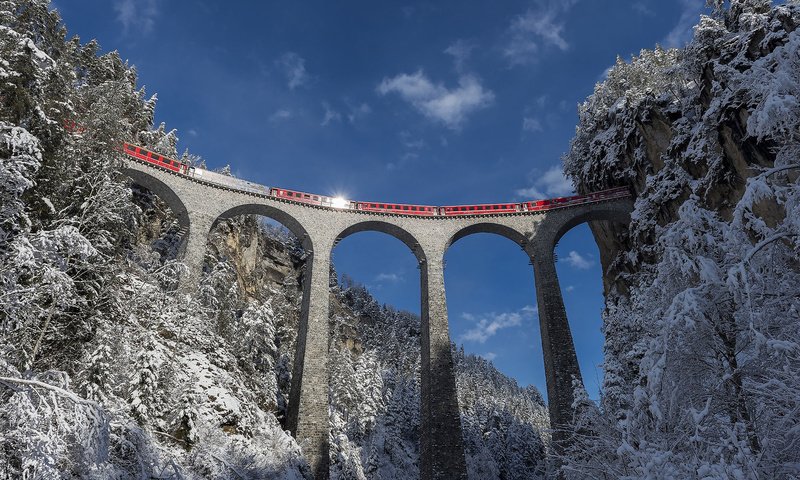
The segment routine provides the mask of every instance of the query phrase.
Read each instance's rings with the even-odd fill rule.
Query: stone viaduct
[[[216,183],[207,175],[200,179],[177,174],[131,158],[125,158],[123,170],[134,182],[152,191],[169,205],[187,234],[182,247],[183,257],[191,272],[185,282],[193,284],[199,280],[210,230],[216,221],[243,214],[254,214],[269,217],[285,225],[301,242],[307,256],[303,279],[303,298],[288,410],[288,427],[302,447],[317,480],[329,477],[328,367],[329,269],[332,250],[339,241],[357,232],[380,231],[400,239],[415,255],[419,263],[421,296],[421,388],[420,479],[467,479],[453,364],[450,352],[443,261],[446,250],[453,243],[470,234],[485,232],[501,235],[518,244],[529,256],[534,269],[551,425],[556,448],[568,439],[558,430],[571,422],[572,381],[581,377],[554,263],[554,249],[561,236],[574,226],[589,221],[629,222],[632,205],[630,198],[625,198],[546,211],[464,217],[415,217],[327,208],[281,200],[254,191]]]

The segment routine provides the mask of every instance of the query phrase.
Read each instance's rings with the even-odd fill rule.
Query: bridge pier
[[[188,212],[188,231],[181,245],[180,250],[182,254],[182,260],[188,270],[182,277],[180,281],[180,289],[185,292],[196,291],[201,277],[209,234],[212,227],[216,219],[216,215],[213,216],[193,211]]]
[[[303,297],[296,348],[288,409],[287,427],[301,446],[316,480],[327,480],[329,476],[329,445],[328,388],[329,286],[331,241],[329,245],[314,245],[315,250],[306,261],[303,277]]]
[[[572,406],[574,398],[572,381],[575,379],[582,383],[582,379],[555,266],[553,245],[546,247],[536,248],[531,260],[534,270],[536,291],[548,397],[548,404],[553,446],[557,454],[563,453],[564,449],[568,446],[569,436],[568,428],[572,425]]]
[[[420,265],[421,277],[421,404],[420,427],[420,480],[467,479],[466,465],[453,361],[451,353],[443,268],[443,253],[439,252]]]

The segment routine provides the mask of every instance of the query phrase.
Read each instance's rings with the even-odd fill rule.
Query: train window
[[[306,194],[303,194],[303,197],[307,199],[310,198],[310,195]]]
[[[319,197],[318,196],[315,196],[314,195],[313,200],[318,201],[319,199]]]

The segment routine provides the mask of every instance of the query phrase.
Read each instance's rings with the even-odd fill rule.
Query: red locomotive
[[[591,193],[583,196],[574,196],[514,203],[447,206],[439,207],[435,206],[353,201],[338,197],[332,197],[272,187],[262,193],[274,198],[324,207],[409,216],[421,216],[425,217],[442,216],[448,217],[459,216],[489,215],[544,211],[571,206],[630,196],[628,187],[619,187]],[[123,152],[131,157],[180,174],[201,177],[203,170],[191,168],[186,164],[179,161],[150,151],[138,146],[123,143]],[[228,184],[226,176],[226,185],[253,193],[252,183],[230,178],[231,182],[240,182],[241,185]]]

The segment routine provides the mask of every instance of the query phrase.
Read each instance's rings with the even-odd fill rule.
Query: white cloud
[[[426,145],[424,140],[420,138],[415,138],[409,131],[405,130],[399,133],[400,139],[404,147],[411,149],[421,149]]]
[[[481,357],[489,361],[492,361],[497,358],[498,355],[494,352],[487,352],[483,354],[478,355]]]
[[[137,34],[148,34],[153,30],[158,14],[158,7],[157,0],[115,0],[113,7],[117,14],[117,20],[123,25],[123,32],[126,36],[133,29],[137,30]]]
[[[572,285],[570,285],[565,288],[566,292],[570,293],[574,291],[575,289],[576,288]]]
[[[483,344],[500,330],[513,327],[520,326],[524,320],[534,318],[537,313],[536,307],[530,306],[526,306],[516,312],[495,313],[491,313],[479,316],[467,313],[462,314],[462,318],[470,322],[477,323],[474,327],[468,330],[458,338],[462,342],[475,342]]]
[[[397,283],[402,281],[402,275],[395,273],[379,273],[375,278],[375,282],[380,282]]]
[[[679,48],[685,46],[692,38],[694,25],[698,22],[699,18],[705,7],[703,2],[696,0],[676,0],[681,9],[681,14],[677,23],[661,42],[663,46],[670,48],[674,47]]]
[[[569,45],[563,36],[564,23],[560,18],[574,4],[576,0],[549,1],[541,0],[536,2],[536,6],[527,10],[524,14],[516,16],[511,22],[507,32],[510,39],[504,49],[503,53],[512,66],[531,64],[536,61],[536,57],[542,46],[554,46],[563,51],[568,49]]]
[[[536,118],[528,117],[523,118],[523,123],[522,127],[523,131],[534,132],[532,133],[544,131],[540,121]]]
[[[562,169],[558,166],[553,166],[533,181],[533,185],[527,188],[516,190],[515,194],[519,197],[534,199],[539,199],[551,197],[556,197],[568,195],[574,191],[572,183],[568,178],[564,176]]]
[[[566,259],[565,259],[571,267],[581,270],[585,270],[589,269],[594,266],[595,262],[589,258],[582,256],[578,252],[574,251],[570,251]]]
[[[293,113],[289,110],[285,109],[279,109],[272,114],[268,119],[272,122],[276,122],[289,119],[289,118],[293,117]]]
[[[349,105],[349,112],[347,116],[349,123],[355,123],[355,121],[369,114],[372,110],[370,106],[366,103],[362,103],[356,106],[352,105]]]
[[[465,64],[471,55],[472,51],[475,47],[475,45],[462,39],[459,39],[444,50],[444,53],[452,56],[454,60],[454,64],[457,71],[462,71]]]
[[[391,78],[384,78],[376,90],[382,95],[396,93],[421,113],[427,117],[440,122],[450,129],[458,130],[466,120],[469,115],[492,104],[494,100],[494,93],[484,88],[476,77],[467,75],[460,77],[458,87],[450,89],[440,84],[434,84],[421,70],[411,74],[401,74]]]
[[[325,126],[329,125],[332,121],[341,122],[342,118],[341,114],[337,111],[333,110],[327,102],[322,102],[322,105],[325,111],[324,114],[323,119],[321,122],[321,126]]]
[[[389,170],[397,170],[403,168],[410,163],[416,161],[419,157],[418,153],[410,152],[406,152],[399,156],[399,160],[395,162],[390,162],[385,166]]]
[[[305,68],[305,60],[294,52],[286,52],[275,61],[276,65],[283,73],[286,77],[288,87],[292,90],[296,88],[307,84],[311,79]]]
[[[651,17],[655,16],[655,12],[648,6],[646,2],[642,1],[636,1],[631,6],[634,11],[640,15],[644,16]]]
[[[198,132],[194,129],[189,129],[188,132],[189,135],[193,137],[194,137],[198,136]]]

